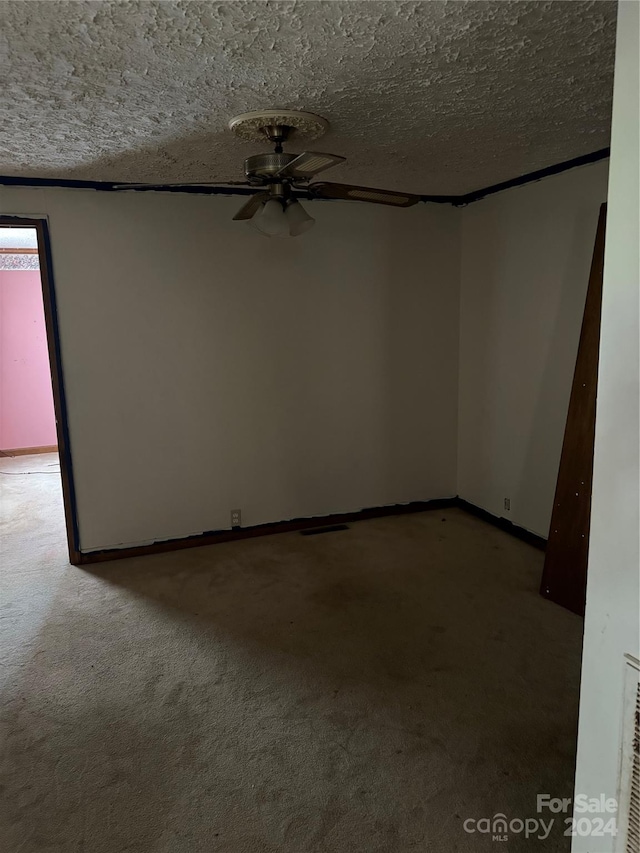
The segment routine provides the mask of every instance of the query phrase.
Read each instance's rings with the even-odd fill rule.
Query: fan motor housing
[[[249,182],[261,183],[266,178],[271,178],[291,161],[297,157],[297,154],[284,153],[271,153],[255,155],[248,158],[244,161],[244,166],[245,174]]]

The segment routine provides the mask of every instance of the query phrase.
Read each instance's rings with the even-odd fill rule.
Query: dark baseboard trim
[[[126,182],[93,181],[58,178],[42,178],[11,176],[0,176],[0,185],[26,187],[52,187],[72,189],[87,189],[110,192],[134,191],[139,192],[166,192],[234,196],[254,195],[254,189],[242,187],[170,185],[137,186],[132,190],[127,189]],[[420,202],[427,203],[450,204],[457,207],[465,206],[493,194],[515,187],[524,185],[581,166],[596,162],[610,157],[610,148],[604,148],[592,153],[575,158],[490,186],[460,195],[420,195]],[[332,199],[320,199],[303,190],[298,190],[294,193],[297,197],[311,201],[335,201]]]
[[[455,505],[460,508],[486,522],[540,550],[545,551],[547,543],[546,539],[524,528],[519,526],[504,518],[495,515],[459,497],[457,497]]]
[[[330,526],[369,519],[450,508],[458,505],[458,498],[452,497],[363,509],[359,511],[295,519],[258,525],[252,527],[214,531],[183,538],[155,542],[149,544],[118,549],[117,548],[81,553],[75,565],[85,565],[191,548],[263,536]]]
[[[230,530],[213,530],[193,536],[186,536],[180,539],[169,539],[144,545],[135,545],[129,548],[108,548],[103,551],[90,551],[79,554],[73,565],[86,566],[95,563],[104,563],[114,560],[123,560],[171,551],[180,551],[186,548],[199,548],[224,542],[236,542],[243,539],[252,539],[258,536],[269,536],[279,533],[291,533],[299,530],[310,531],[315,528],[339,526],[350,522],[376,518],[457,507],[542,551],[546,548],[547,540],[528,530],[458,497],[452,498],[438,498],[428,501],[415,501],[405,504],[394,504],[387,506],[371,507],[354,512],[344,512],[305,518],[294,518],[287,521],[278,521]]]
[[[86,565],[136,557],[253,538],[262,536],[301,531],[310,531],[316,528],[338,527],[347,523],[370,519],[452,508],[459,508],[540,550],[545,551],[547,540],[503,518],[497,516],[459,497],[446,498],[369,508],[358,511],[268,523],[245,528],[217,530],[182,538],[154,542],[144,545],[80,553],[73,565]]]

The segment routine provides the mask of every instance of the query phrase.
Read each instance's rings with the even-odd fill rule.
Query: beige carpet
[[[491,836],[464,833],[463,820],[504,813],[511,818],[536,817],[536,792],[569,797],[572,791],[582,620],[537,595],[542,554],[457,509],[355,523],[348,531],[307,537],[288,534],[102,565],[90,571],[73,568],[66,562],[59,483],[53,455],[1,461],[2,513],[2,841],[2,853],[193,853],[273,853],[447,853],[482,850],[568,851],[568,840],[556,833],[544,843],[513,836],[508,844],[492,843]]]

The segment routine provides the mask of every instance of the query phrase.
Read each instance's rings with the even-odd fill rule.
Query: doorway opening
[[[21,217],[0,217],[0,528],[7,537],[15,529],[24,531],[24,525],[33,524],[35,536],[46,535],[46,528],[64,538],[64,524],[71,563],[76,562],[78,553],[68,436],[60,360],[46,221]]]
[[[36,229],[31,227],[20,228],[0,227],[0,452],[3,457],[34,456],[57,456],[58,451],[52,386],[50,374]]]

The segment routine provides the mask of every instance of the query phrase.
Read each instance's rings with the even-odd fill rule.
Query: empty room
[[[638,853],[640,841],[638,514],[638,104],[640,4],[636,0],[425,2],[179,2],[26,2],[0,1],[3,83],[0,158],[0,554],[2,853],[396,853],[534,849],[564,853]]]

